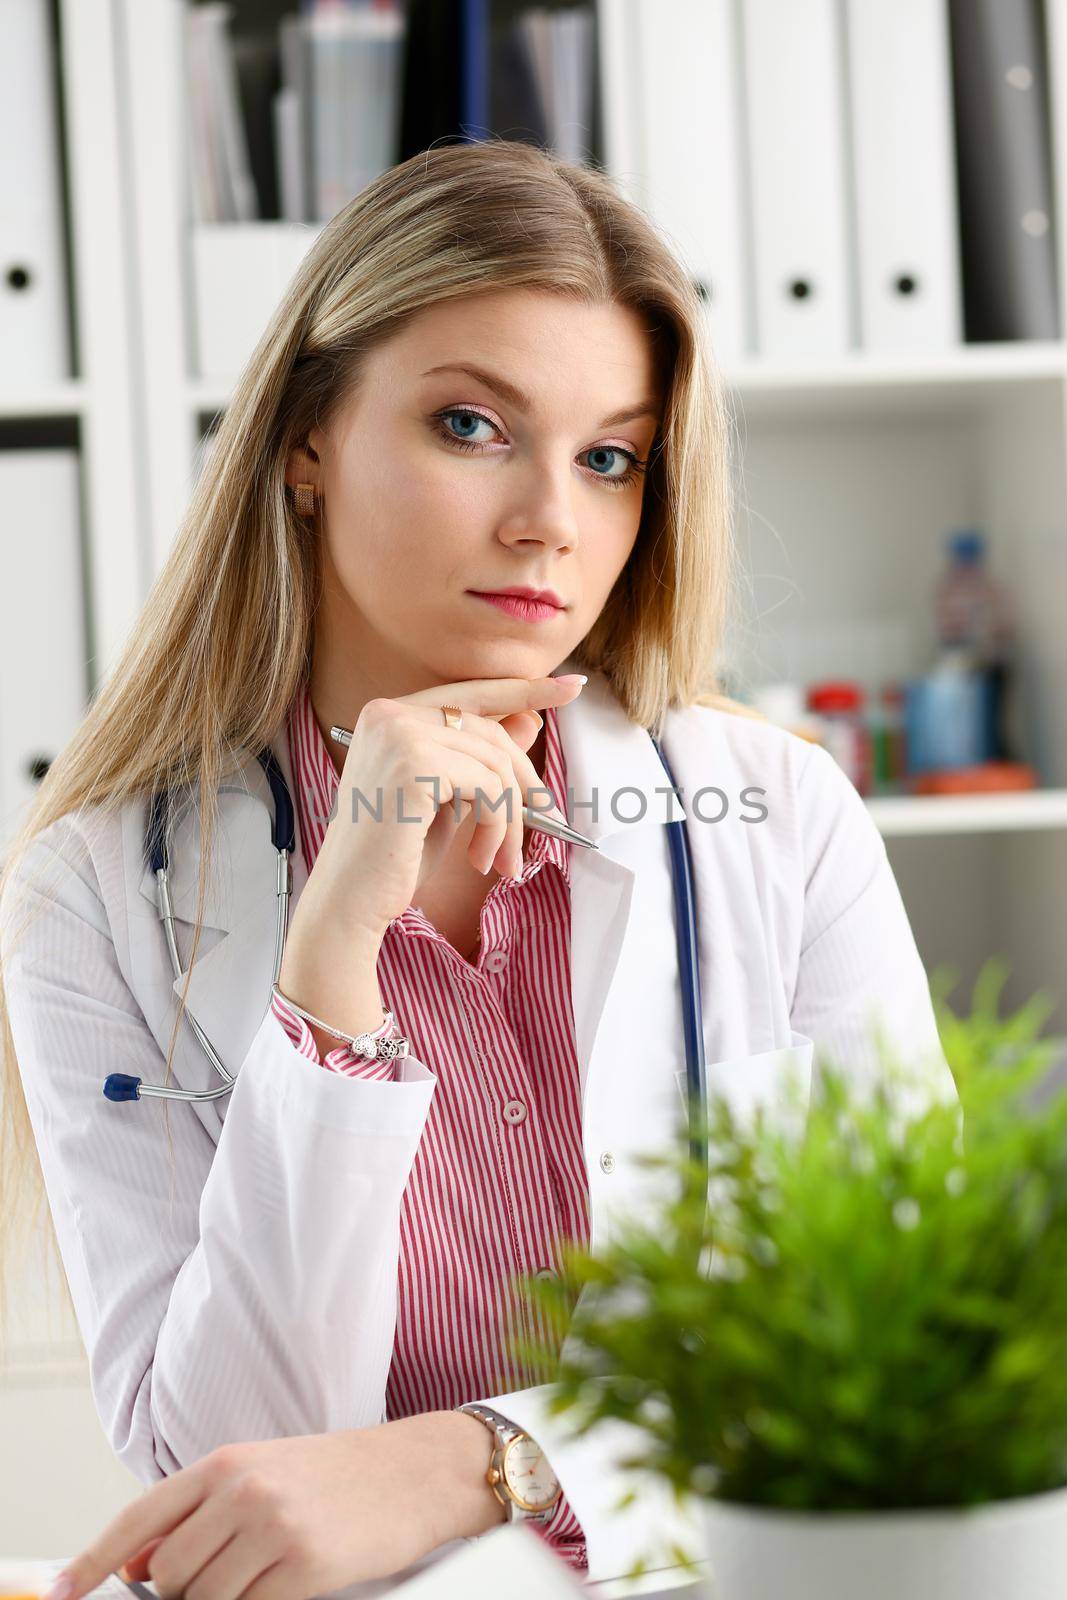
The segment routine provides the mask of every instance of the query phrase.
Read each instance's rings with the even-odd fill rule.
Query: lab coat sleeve
[[[0,952],[14,1043],[56,1232],[88,1359],[95,1406],[117,1457],[146,1485],[187,1466],[224,1443],[375,1426],[385,1418],[384,1386],[393,1344],[400,1203],[437,1081],[425,1064],[408,1056],[400,1081],[385,1082],[324,1071],[296,1050],[268,1006],[241,1064],[217,1143],[190,1105],[177,1101],[109,1102],[101,1093],[104,1076],[118,1070],[163,1084],[166,1061],[120,969],[91,851],[64,819],[39,836],[0,904]]]
[[[532,1524],[533,1530],[572,1568],[583,1573],[587,1571],[588,1557],[585,1536],[567,1494],[563,1492],[544,1525]]]
[[[791,1010],[792,1026],[813,1040],[816,1071],[820,1061],[835,1062],[862,1093],[885,1076],[876,1036],[879,1030],[890,1056],[916,1074],[918,1097],[905,1102],[917,1107],[931,1100],[948,1104],[958,1101],[955,1083],[941,1046],[928,981],[882,837],[865,802],[845,772],[824,748],[811,744],[797,784],[797,802],[802,841],[804,888],[802,938]]]
[[[343,1044],[332,1050],[322,1059],[308,1022],[276,991],[272,996],[271,1005],[275,1016],[281,1024],[289,1040],[301,1055],[331,1071],[383,1081],[395,1081],[396,1061],[371,1059],[358,1055],[348,1046]],[[376,1038],[391,1036],[400,1032],[388,1018],[370,1036]]]

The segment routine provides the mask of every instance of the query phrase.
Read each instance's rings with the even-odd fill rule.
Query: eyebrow
[[[527,414],[532,408],[532,400],[523,391],[501,376],[475,365],[447,363],[427,370],[421,375],[425,377],[445,372],[463,373],[495,391],[506,403]],[[601,427],[620,426],[645,416],[658,418],[658,407],[654,400],[645,400],[612,414],[602,421]]]

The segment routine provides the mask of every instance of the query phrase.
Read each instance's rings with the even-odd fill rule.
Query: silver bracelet
[[[402,1037],[391,1038],[377,1037],[372,1033],[364,1033],[354,1036],[347,1035],[304,1010],[281,992],[276,982],[272,987],[272,992],[302,1018],[347,1044],[353,1052],[367,1059],[391,1060],[408,1057],[409,1053],[409,1041]],[[383,1023],[376,1034],[394,1027],[393,1013],[386,1011]]]

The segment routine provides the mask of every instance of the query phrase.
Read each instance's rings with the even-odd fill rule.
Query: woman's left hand
[[[68,1600],[78,1600],[123,1566],[129,1578],[149,1578],[165,1600],[305,1600],[351,1583],[391,1575],[449,1539],[480,1529],[448,1525],[456,1509],[442,1493],[442,1455],[448,1448],[439,1413],[426,1413],[364,1429],[225,1445],[155,1485],[121,1511],[96,1540],[66,1566],[61,1577],[73,1579]]]

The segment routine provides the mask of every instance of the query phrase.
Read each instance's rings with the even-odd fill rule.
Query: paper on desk
[[[411,1600],[469,1600],[472,1595],[496,1593],[505,1585],[509,1600],[573,1600],[584,1592],[563,1561],[545,1548],[537,1535],[519,1525],[505,1525],[475,1540],[456,1539],[435,1548],[419,1561],[390,1577],[354,1583],[328,1592],[317,1600],[366,1600],[400,1590]],[[70,1560],[0,1562],[0,1578],[25,1584],[25,1592],[43,1596]],[[114,1574],[92,1592],[88,1600],[133,1600],[130,1588]],[[144,1586],[153,1595],[157,1593],[150,1582]]]
[[[558,1555],[554,1555],[535,1532],[520,1525],[494,1527],[476,1540],[455,1539],[437,1547],[420,1560],[391,1577],[355,1583],[326,1593],[317,1600],[366,1600],[400,1590],[404,1600],[470,1600],[474,1596],[507,1594],[509,1600],[567,1600],[642,1593],[645,1600],[656,1600],[672,1591],[671,1600],[694,1581],[684,1568],[668,1568],[628,1582],[583,1583]],[[0,1563],[0,1577],[18,1576],[27,1583],[27,1592],[43,1596],[70,1560]],[[87,1600],[131,1600],[131,1590],[115,1575],[93,1591]],[[708,1591],[693,1589],[702,1599]],[[150,1593],[156,1593],[152,1584],[145,1584]]]
[[[63,1560],[24,1559],[12,1560],[0,1558],[0,1595],[5,1590],[43,1596],[48,1592],[71,1558]],[[103,1585],[91,1591],[91,1600],[132,1600],[131,1591],[118,1577],[110,1576]]]

